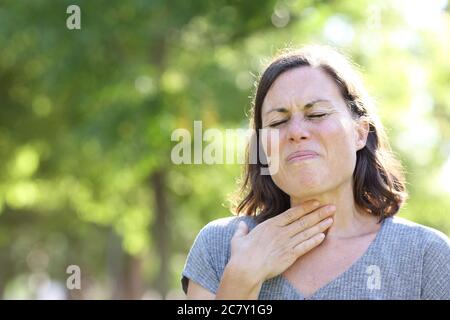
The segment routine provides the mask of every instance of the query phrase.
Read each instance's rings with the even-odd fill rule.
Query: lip
[[[304,160],[314,158],[318,156],[318,153],[314,151],[310,150],[302,150],[291,153],[287,158],[286,161],[289,162]]]

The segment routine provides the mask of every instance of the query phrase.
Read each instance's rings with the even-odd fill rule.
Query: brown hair
[[[404,176],[399,161],[393,156],[382,125],[375,114],[371,105],[371,100],[363,87],[361,79],[350,61],[333,49],[322,46],[308,46],[298,50],[285,50],[282,54],[275,58],[265,70],[257,83],[256,93],[253,101],[250,118],[250,125],[255,134],[256,148],[252,148],[252,142],[248,145],[246,153],[247,160],[244,169],[244,177],[241,189],[244,196],[235,209],[238,214],[255,216],[258,223],[275,216],[290,208],[290,197],[275,184],[270,175],[261,175],[261,169],[266,162],[260,160],[260,142],[259,131],[262,127],[262,118],[261,113],[263,102],[268,91],[276,79],[283,73],[291,69],[306,66],[322,69],[333,79],[339,88],[353,118],[366,117],[369,122],[369,131],[365,147],[357,151],[357,157],[355,169],[353,173],[353,192],[356,205],[370,214],[377,216],[380,222],[385,218],[396,214],[407,197]],[[249,161],[253,156],[251,150],[255,150],[257,154],[256,161]]]

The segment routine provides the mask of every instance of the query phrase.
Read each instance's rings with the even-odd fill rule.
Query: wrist
[[[225,268],[225,272],[239,283],[253,289],[254,288],[260,287],[265,279],[262,275],[255,271],[255,268],[248,267],[246,264],[235,260],[230,260]]]

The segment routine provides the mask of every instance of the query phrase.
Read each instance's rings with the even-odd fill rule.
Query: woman
[[[189,299],[450,299],[450,242],[444,233],[395,216],[406,199],[405,183],[399,164],[391,154],[381,125],[375,115],[359,77],[345,57],[330,49],[314,46],[283,54],[271,63],[260,78],[253,106],[252,127],[256,129],[257,153],[260,143],[268,161],[270,175],[260,174],[266,159],[259,159],[257,164],[246,164],[246,177],[243,189],[247,194],[236,209],[240,216],[215,220],[206,225],[198,235],[191,249],[183,271],[182,286]],[[268,142],[262,145],[259,129],[268,130]]]

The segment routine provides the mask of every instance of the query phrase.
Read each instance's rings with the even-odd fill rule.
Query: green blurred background
[[[129,298],[138,299],[183,298],[179,280],[187,253],[201,227],[211,220],[230,215],[228,196],[236,190],[241,168],[237,165],[173,165],[170,160],[172,131],[178,128],[193,129],[193,120],[203,120],[203,128],[248,128],[246,113],[249,109],[254,79],[266,61],[282,47],[313,43],[333,45],[350,55],[361,67],[367,87],[375,99],[394,149],[406,167],[410,199],[399,215],[450,234],[450,32],[449,5],[447,1],[308,1],[288,0],[270,1],[180,0],[100,1],[0,0],[0,297],[6,299],[106,299]],[[81,9],[81,30],[68,30],[66,7],[76,3]],[[81,269],[81,290],[68,290],[66,267],[77,264]]]

